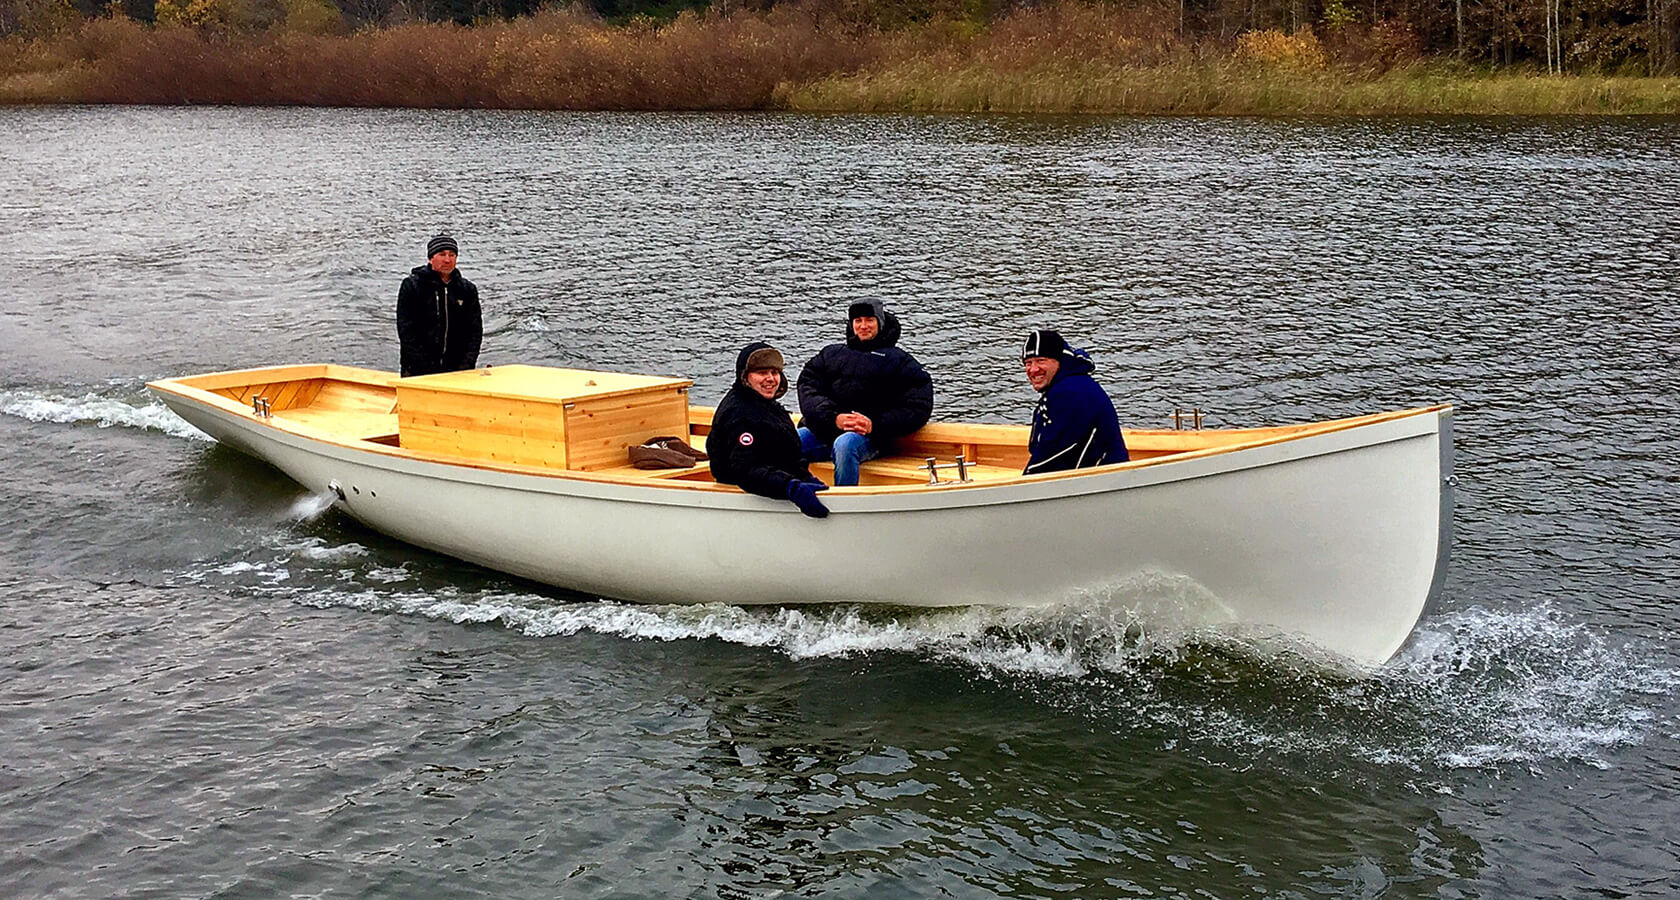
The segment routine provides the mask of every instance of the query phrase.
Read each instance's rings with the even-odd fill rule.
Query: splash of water
[[[173,436],[208,441],[212,439],[160,404],[150,403],[144,406],[136,406],[123,400],[91,393],[79,397],[69,397],[26,390],[0,390],[0,413],[38,422],[62,424],[92,424],[98,427],[126,427],[159,431]]]
[[[295,499],[288,510],[288,518],[297,522],[308,522],[316,520],[332,507],[337,498],[333,491],[323,491],[318,493],[305,494]]]
[[[1589,627],[1547,607],[1504,611],[1476,608],[1439,615],[1425,623],[1402,654],[1367,678],[1326,667],[1302,645],[1199,626],[1214,599],[1182,580],[1148,578],[1048,607],[911,609],[864,606],[762,607],[566,602],[538,594],[489,589],[419,589],[407,569],[382,565],[363,546],[289,534],[275,543],[273,559],[247,570],[214,572],[221,580],[319,607],[343,607],[468,624],[499,624],[533,638],[560,638],[586,632],[655,641],[715,640],[779,653],[795,661],[898,653],[954,666],[1105,728],[1159,730],[1179,751],[1286,757],[1294,764],[1336,769],[1354,763],[1419,771],[1542,765],[1552,760],[1606,767],[1615,749],[1638,744],[1656,727],[1660,698],[1680,686],[1680,672],[1662,665],[1637,646],[1616,646]],[[288,583],[292,570],[309,573]]]

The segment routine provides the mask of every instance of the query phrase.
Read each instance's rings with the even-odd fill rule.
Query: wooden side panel
[[[178,379],[174,381],[184,386],[217,392],[254,386],[263,386],[307,379],[320,378],[326,375],[328,366],[313,364],[314,365],[283,366],[213,373]]]
[[[1007,425],[948,423],[933,423],[897,442],[896,454],[923,458],[933,456],[944,462],[951,462],[959,454],[969,462],[1018,470],[1025,466],[1027,459],[1026,445],[1029,429],[1024,426]]]
[[[232,385],[212,391],[248,407],[256,397],[268,398],[272,412],[309,406],[321,386],[324,379],[313,378],[307,379]]]
[[[334,383],[328,379],[312,379],[301,383],[296,396],[295,407],[308,407],[314,404],[326,385]]]
[[[618,397],[582,400],[568,405],[566,411],[569,468],[591,470],[621,466],[627,461],[627,448],[651,437],[664,435],[685,436],[689,425],[686,390],[663,388]]]
[[[277,412],[300,406],[306,406],[308,402],[299,402],[301,394],[305,393],[302,386],[309,385],[313,387],[308,393],[315,393],[319,391],[320,379],[309,379],[302,381],[294,381],[271,385],[264,394],[270,401],[270,409]]]
[[[566,424],[563,409],[556,404],[402,386],[398,388],[397,418],[402,447],[413,450],[527,465],[567,468]]]
[[[318,382],[313,393],[309,395],[307,405],[322,409],[361,414],[390,414],[396,405],[396,392],[392,387],[333,379],[323,379]]]
[[[275,412],[283,408],[275,401],[287,385],[296,384],[297,399],[287,399],[293,409],[313,404],[313,392],[326,384],[342,384],[348,387],[384,388],[388,393],[397,376],[393,373],[328,364],[277,366],[254,369],[212,373],[160,381],[159,386],[176,386],[208,391],[247,406],[256,395],[268,397]]]

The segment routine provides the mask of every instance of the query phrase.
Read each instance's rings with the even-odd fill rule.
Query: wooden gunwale
[[[1094,473],[1138,469],[1286,442],[1311,435],[1328,434],[1373,424],[1434,413],[1450,408],[1450,404],[1435,405],[1320,422],[1255,428],[1188,431],[1165,429],[1128,429],[1123,432],[1129,448],[1161,454],[1102,467],[937,485],[936,490],[962,490],[1083,477]],[[736,493],[738,487],[682,479],[703,469],[639,470],[617,467],[590,472],[459,457],[408,449],[371,440],[390,437],[385,433],[347,439],[342,430],[311,423],[294,408],[292,416],[278,415],[259,422],[278,430],[340,448],[469,469],[623,485],[656,485],[663,489]],[[322,379],[391,390],[394,405],[397,374],[332,364],[312,364],[229,371],[155,381],[147,386],[244,417],[255,417],[248,404],[237,401],[226,390],[256,385],[268,387],[290,381]],[[986,446],[1024,447],[1027,426],[983,423],[933,423],[906,439],[914,445],[943,444],[975,448],[974,460],[981,466]],[[916,483],[835,488],[851,495],[919,493],[930,486]],[[708,432],[715,408],[690,407],[691,436]],[[362,414],[364,423],[388,418],[395,434],[395,412]],[[886,468],[899,468],[899,460],[922,463],[915,455],[903,454],[885,459]],[[355,414],[336,410],[318,418],[342,421]],[[1177,446],[1203,444],[1195,449],[1165,453],[1167,443]]]

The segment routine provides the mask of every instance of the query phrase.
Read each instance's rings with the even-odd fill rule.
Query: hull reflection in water
[[[713,483],[705,467],[643,471],[629,466],[625,448],[655,434],[677,434],[698,445],[709,427],[712,410],[687,406],[688,381],[530,366],[511,366],[405,379],[388,373],[330,365],[304,365],[208,374],[154,382],[149,387],[173,411],[218,440],[263,459],[313,491],[332,491],[338,506],[370,527],[413,544],[535,581],[618,599],[660,603],[969,605],[1044,606],[1112,592],[1103,588],[1163,577],[1194,586],[1199,602],[1141,611],[1146,619],[1177,617],[1176,625],[1303,641],[1356,668],[1378,667],[1402,646],[1440,585],[1448,547],[1451,408],[1439,406],[1294,426],[1192,431],[1126,431],[1132,462],[1072,472],[1022,477],[1027,430],[1020,426],[933,423],[900,443],[898,455],[864,464],[863,485],[825,492],[832,516],[812,521],[792,507]],[[930,484],[924,458],[940,458],[940,483]],[[958,454],[968,481],[955,479]]]

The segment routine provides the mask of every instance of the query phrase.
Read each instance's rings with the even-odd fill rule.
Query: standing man
[[[1023,474],[1061,471],[1127,461],[1128,457],[1112,400],[1090,374],[1095,368],[1086,351],[1069,347],[1057,330],[1041,329],[1028,333],[1020,355],[1028,381],[1040,395],[1033,414],[1029,446],[1029,460]]]
[[[716,409],[706,441],[706,455],[716,483],[737,485],[747,492],[774,499],[792,501],[807,517],[824,518],[830,513],[816,494],[828,488],[812,475],[802,459],[800,440],[791,418],[778,399],[787,391],[782,353],[764,342],[754,342],[741,349],[736,362],[737,378]]]
[[[482,340],[482,319],[477,287],[456,269],[458,250],[457,242],[448,234],[438,234],[427,245],[428,264],[414,268],[401,284],[397,305],[397,326],[401,350],[401,376],[406,377],[475,368]]]
[[[798,384],[798,394],[804,425],[799,431],[806,459],[833,459],[835,486],[858,484],[860,463],[889,451],[893,441],[924,426],[933,409],[933,388],[929,375],[912,355],[897,346],[900,323],[878,300],[850,304],[845,342],[828,345],[804,366]]]

